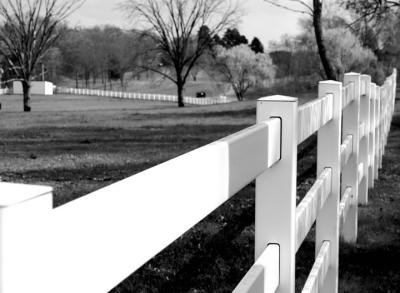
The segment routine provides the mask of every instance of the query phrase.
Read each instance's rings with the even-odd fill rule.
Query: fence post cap
[[[286,96],[280,95],[275,95],[273,96],[263,97],[257,100],[261,102],[265,101],[280,102],[297,102],[298,100],[298,98]]]
[[[53,187],[20,184],[8,183],[4,182],[0,182],[0,189],[1,193],[0,198],[0,208],[10,207],[11,206],[37,198],[43,195],[49,194],[53,191]]]
[[[319,84],[322,85],[342,85],[342,83],[337,81],[331,80],[328,80],[324,81],[320,81]]]
[[[363,77],[361,78],[367,81],[367,82],[371,82],[372,79],[370,75],[364,74],[360,76]]]
[[[351,73],[346,73],[345,76],[360,76],[361,74],[360,73],[350,72]]]

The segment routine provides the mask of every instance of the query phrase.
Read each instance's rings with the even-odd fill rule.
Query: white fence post
[[[367,75],[361,75],[361,84],[362,92],[360,104],[360,122],[363,127],[363,137],[360,137],[359,154],[359,162],[363,164],[363,178],[360,183],[359,188],[359,203],[364,204],[368,204],[368,187],[369,151],[369,129],[370,125],[369,121],[370,109],[371,79],[371,77]]]
[[[381,146],[381,157],[380,166],[382,169],[382,165],[383,157],[385,153],[386,136],[387,114],[387,81],[384,81],[386,82],[382,85],[381,98],[381,116],[382,122],[381,120],[382,126]]]
[[[378,85],[376,88],[376,98],[375,103],[376,101],[375,114],[375,143],[374,141],[375,147],[375,171],[374,169],[375,175],[375,179],[379,179],[379,162],[380,160],[379,155],[380,151],[379,144],[381,132],[380,127],[380,97],[381,99],[380,92],[380,88]]]
[[[370,109],[370,115],[369,138],[369,151],[368,158],[369,156],[368,181],[368,185],[369,189],[374,187],[375,179],[375,137],[376,132],[375,130],[376,120],[375,116],[376,100],[376,85],[375,83],[371,83],[371,87],[370,92],[371,90]]]
[[[329,241],[330,253],[329,260],[330,264],[324,284],[321,285],[319,292],[338,292],[338,267],[339,245],[339,217],[340,185],[341,160],[340,151],[341,142],[342,104],[342,83],[331,81],[319,82],[319,98],[322,98],[328,94],[333,94],[333,118],[318,131],[318,147],[317,170],[318,175],[322,173],[325,168],[331,168],[332,180],[332,191],[318,215],[316,222],[316,255],[317,257],[322,246],[325,241]]]
[[[379,133],[380,131],[379,140],[379,161],[378,159],[379,169],[383,168],[382,167],[383,145],[384,129],[384,111],[383,113],[384,105],[384,101],[385,93],[384,86],[381,86],[380,89],[379,110],[380,114],[379,115],[380,119],[379,120]]]
[[[342,228],[342,236],[344,241],[350,243],[354,243],[357,241],[358,221],[358,191],[359,187],[358,182],[359,147],[359,139],[360,111],[359,111],[361,91],[361,78],[360,74],[354,73],[350,73],[344,75],[344,85],[346,86],[353,83],[354,92],[352,94],[354,95],[354,99],[343,111],[342,139],[345,140],[348,135],[352,135],[353,139],[353,152],[347,163],[342,170],[342,174],[341,193],[343,194],[348,187],[352,187],[352,199],[350,202],[350,207]]]
[[[385,116],[385,121],[386,119],[385,127],[385,131],[384,150],[384,154],[386,153],[386,149],[388,138],[388,132],[390,128],[390,124],[391,120],[390,116],[391,112],[391,89],[390,78],[388,78],[386,84],[386,94],[385,101],[386,99]]]
[[[261,122],[273,117],[277,117],[281,119],[281,160],[262,174],[256,180],[256,209],[255,232],[255,258],[257,259],[269,244],[278,244],[280,247],[280,284],[277,293],[294,293],[295,289],[295,219],[296,197],[297,155],[297,132],[298,102],[296,98],[280,96],[273,96],[260,99],[257,105],[257,121]]]
[[[0,182],[0,219],[0,292],[5,293],[32,292],[39,292],[32,288],[32,282],[40,282],[34,277],[39,275],[43,268],[37,263],[40,263],[40,252],[37,250],[42,240],[40,233],[35,233],[42,228],[40,223],[46,215],[48,215],[52,208],[52,188],[48,187],[6,183]]]

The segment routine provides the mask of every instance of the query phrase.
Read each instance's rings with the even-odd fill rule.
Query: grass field
[[[255,101],[214,106],[178,108],[173,104],[138,102],[91,97],[78,97],[57,95],[52,97],[33,96],[32,113],[21,113],[22,103],[20,96],[0,96],[3,108],[0,112],[0,177],[5,181],[50,185],[54,187],[55,207],[162,162],[249,126],[255,122]],[[112,292],[230,292],[247,270],[253,261],[254,221],[254,186],[250,185],[241,192],[118,286]],[[371,192],[371,205],[360,208],[359,241],[355,246],[341,245],[340,292],[397,292],[400,287],[400,204],[399,200],[400,178],[400,112],[394,122],[392,135],[384,162],[384,169],[376,189]],[[312,263],[314,250],[311,233],[297,257],[297,288],[301,287]],[[313,181],[307,180],[298,185],[299,194],[303,194]],[[307,101],[305,96],[300,102]]]
[[[33,96],[32,107],[33,113],[21,113],[21,98],[17,96],[6,96],[0,97],[3,107],[0,116],[0,161],[2,180],[48,184],[55,187],[55,204],[59,205],[94,190],[203,145],[246,127],[255,121],[255,103],[251,102],[213,107],[189,107],[179,110],[174,104],[138,102],[92,97],[56,96],[51,97]]]

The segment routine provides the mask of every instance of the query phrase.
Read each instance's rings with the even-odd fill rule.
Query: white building
[[[31,94],[36,95],[53,95],[54,86],[53,83],[44,81],[32,81],[31,84]],[[14,81],[13,84],[13,93],[16,94],[23,94],[23,90],[22,83],[21,81]]]

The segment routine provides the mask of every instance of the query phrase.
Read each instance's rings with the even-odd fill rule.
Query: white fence
[[[109,97],[113,98],[126,99],[143,100],[150,101],[173,102],[178,102],[178,97],[174,95],[155,94],[143,93],[135,93],[115,91],[111,91],[88,89],[82,89],[70,88],[56,87],[56,93],[59,94],[83,95],[90,96]],[[233,102],[233,100],[224,96],[213,98],[202,98],[184,97],[184,103],[188,104],[199,105],[207,105],[224,104]]]
[[[381,165],[394,108],[396,77],[395,71],[380,88],[372,83],[369,76],[351,73],[345,75],[344,83],[327,81],[319,83],[319,99],[298,108],[297,98],[276,96],[259,99],[257,107],[257,124],[238,133],[188,153],[57,208],[52,209],[52,188],[46,187],[0,183],[0,293],[25,292],[52,293],[107,292],[246,185],[256,178],[256,199],[255,264],[236,288],[234,293],[273,292],[294,293],[295,279],[295,254],[316,220],[316,260],[303,292],[338,292],[338,255],[340,230],[345,242],[355,242],[357,237],[357,203],[368,203],[368,187],[372,187]],[[318,179],[301,203],[296,207],[297,144],[318,131]]]

